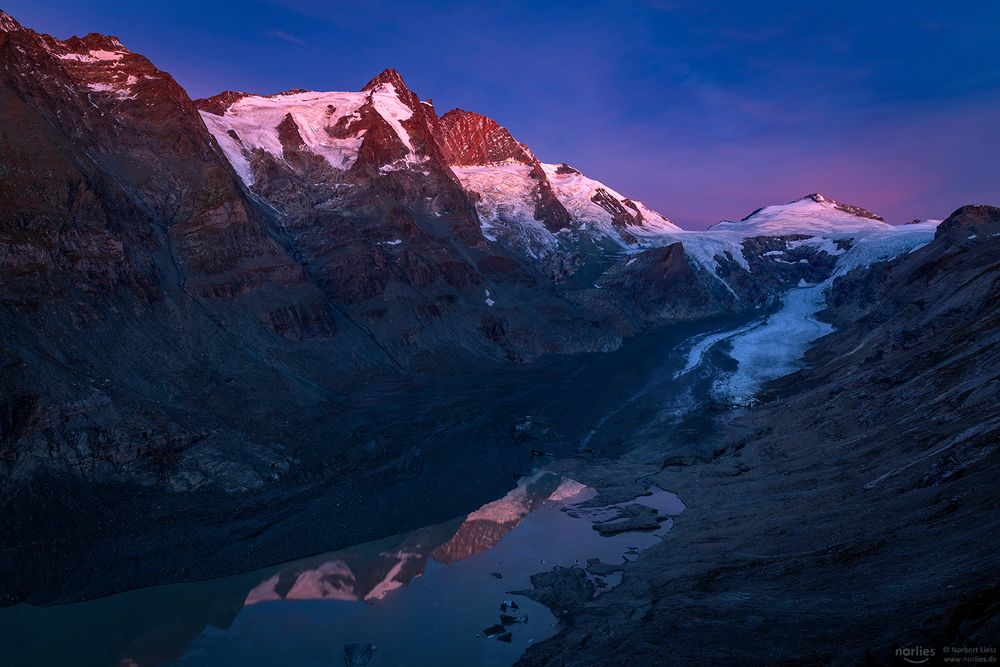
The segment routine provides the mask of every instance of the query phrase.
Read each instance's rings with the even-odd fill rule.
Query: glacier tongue
[[[800,359],[808,344],[833,330],[832,326],[816,319],[816,314],[825,308],[825,284],[792,288],[784,295],[780,309],[765,319],[757,326],[730,337],[731,347],[730,356],[738,362],[737,371],[722,376],[714,385],[713,392],[717,398],[723,398],[735,404],[744,405],[752,403],[754,395],[764,382],[790,373],[801,367]]]
[[[820,236],[791,243],[815,245],[827,252],[838,256],[834,271],[828,279],[817,285],[801,285],[785,292],[780,309],[755,326],[723,337],[731,341],[730,356],[739,363],[736,372],[722,376],[714,385],[713,392],[717,397],[741,405],[752,404],[754,395],[766,381],[788,374],[802,367],[801,357],[811,342],[833,331],[832,326],[817,319],[816,315],[826,307],[826,292],[836,279],[852,270],[914,251],[932,241],[939,221],[931,220],[922,223],[895,227],[887,225],[866,229],[852,235],[850,249],[835,253],[829,252],[830,239]]]

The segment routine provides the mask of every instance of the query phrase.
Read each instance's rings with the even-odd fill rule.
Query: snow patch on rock
[[[200,112],[204,122],[243,181],[250,186],[253,182],[250,159],[254,150],[261,150],[279,159],[283,159],[283,149],[278,133],[278,125],[289,115],[294,122],[307,150],[324,158],[334,169],[344,171],[354,165],[366,132],[362,130],[345,137],[342,129],[361,117],[359,110],[370,100],[377,113],[389,124],[409,151],[402,163],[386,166],[389,171],[426,161],[427,157],[417,155],[410,136],[403,123],[412,117],[413,111],[402,101],[393,84],[385,83],[368,92],[292,92],[270,96],[248,95],[231,104],[221,116],[205,111]]]
[[[535,182],[531,177],[532,166],[523,163],[510,160],[505,162],[479,166],[453,166],[452,171],[466,190],[477,195],[476,208],[484,237],[492,241],[501,240],[511,242],[523,248],[530,256],[538,258],[546,255],[558,245],[557,238],[536,219],[533,197]]]
[[[663,215],[647,207],[639,201],[631,200],[608,186],[563,165],[549,164],[542,163],[542,167],[557,197],[573,218],[581,227],[596,231],[615,240],[624,246],[628,245],[622,238],[621,234],[612,226],[612,214],[593,200],[601,189],[616,199],[627,209],[633,209],[624,202],[629,201],[643,218],[643,224],[629,227],[628,231],[638,236],[649,235],[656,235],[668,232],[678,232],[682,230]]]
[[[87,54],[69,53],[56,55],[58,58],[64,60],[72,60],[85,63],[108,62],[118,61],[129,53],[122,51],[110,51],[97,49],[99,50],[89,50]]]

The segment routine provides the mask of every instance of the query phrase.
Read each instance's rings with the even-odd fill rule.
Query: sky
[[[142,0],[2,0],[4,9],[26,26],[62,38],[94,32],[112,34],[171,74],[196,98],[229,89],[268,94],[289,89],[356,90],[385,67],[396,67],[420,98],[432,98],[439,114],[457,106],[494,117],[545,162],[566,162],[626,195],[642,200],[687,229],[703,228],[721,219],[740,219],[758,207],[790,201],[813,192],[870,209],[896,224],[916,218],[942,218],[964,203],[1000,203],[1000,2],[842,0],[838,2],[664,0],[591,2],[555,0],[527,2],[309,2],[302,0]]]

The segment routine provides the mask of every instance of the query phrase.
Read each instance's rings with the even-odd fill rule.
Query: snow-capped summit
[[[0,10],[0,31],[6,32],[10,32],[21,29],[20,24],[11,16],[2,10]]]
[[[841,203],[818,194],[811,194],[787,204],[770,206],[759,209],[739,221],[723,221],[711,227],[711,231],[730,231],[748,235],[815,234],[834,234],[867,231],[880,228],[892,229],[881,217],[862,208]]]
[[[564,233],[583,235],[599,243],[606,241],[617,248],[634,246],[640,236],[678,230],[667,218],[624,196],[604,184],[589,178],[565,164],[541,164],[529,148],[515,139],[508,130],[489,117],[456,108],[441,118],[441,144],[452,169],[467,190],[474,194],[486,237],[528,250],[533,255],[545,254],[567,240]]]
[[[319,156],[336,172],[346,172],[354,166],[360,155],[366,154],[376,166],[386,172],[428,160],[425,141],[417,140],[409,122],[421,104],[407,87],[396,69],[386,69],[367,83],[361,92],[320,92],[297,89],[266,96],[228,91],[207,99],[195,101],[206,125],[243,181],[250,186],[256,180],[250,164],[255,151],[262,151],[280,161],[285,161],[287,150]]]

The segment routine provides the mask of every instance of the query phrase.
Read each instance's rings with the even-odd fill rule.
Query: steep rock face
[[[474,355],[501,355],[518,358],[554,350],[577,350],[615,345],[611,328],[594,329],[589,320],[575,316],[552,288],[540,268],[483,238],[475,207],[448,164],[449,145],[439,143],[448,123],[407,87],[399,73],[390,69],[373,78],[359,93],[323,93],[292,91],[267,97],[228,94],[197,102],[207,125],[246,184],[278,210],[283,231],[314,282],[400,363],[457,346]]]
[[[379,363],[380,352],[367,350],[354,331],[344,330],[330,304],[272,234],[269,218],[246,196],[184,91],[167,75],[111,37],[96,35],[62,41],[22,28],[7,15],[0,15],[0,94],[5,112],[0,121],[0,277],[2,408],[5,413],[2,474],[10,490],[38,475],[67,474],[88,480],[167,485],[178,490],[212,486],[238,492],[259,487],[287,469],[287,452],[270,444],[278,431],[265,416],[283,408],[250,389],[252,383],[271,383],[291,401],[322,401],[297,373],[323,375],[312,362],[313,345],[336,340],[337,347]],[[231,410],[237,404],[249,410],[241,416]]]
[[[967,245],[971,242],[979,241],[981,243],[1000,235],[1000,212],[997,207],[986,205],[968,205],[959,209],[936,227],[935,239],[945,239],[949,244],[958,246]]]
[[[619,252],[625,247],[637,245],[639,233],[655,233],[680,230],[662,216],[623,196],[601,183],[588,179],[566,165],[555,166],[540,163],[528,147],[516,140],[509,131],[489,117],[455,108],[442,117],[439,141],[452,168],[467,191],[473,195],[485,236],[511,249],[546,264],[550,274],[559,279],[566,277],[597,254]]]
[[[74,152],[73,167],[87,182],[76,196],[86,198],[88,189],[128,189],[132,209],[125,217],[155,219],[166,236],[154,240],[155,232],[137,221],[123,227],[118,233],[140,235],[144,244],[167,244],[177,249],[176,258],[187,281],[209,296],[217,292],[233,294],[268,281],[291,285],[302,281],[301,271],[265,233],[259,217],[241,199],[237,186],[232,183],[226,165],[218,160],[194,109],[183,90],[166,74],[158,70],[143,57],[127,51],[116,38],[92,35],[62,42],[20,27],[0,33],[5,93],[19,99],[11,104],[31,107],[18,113],[37,116],[38,121],[29,121],[64,153]],[[20,155],[25,161],[17,170],[26,175],[40,171],[43,161],[29,150],[38,137],[25,137],[13,124],[4,136],[11,144],[8,155]],[[17,206],[6,207],[6,216],[18,216],[30,206],[36,210],[52,203],[51,193],[39,192],[37,184],[10,183],[20,199]],[[35,198],[41,200],[29,206],[24,200]]]
[[[642,319],[686,321],[740,310],[737,298],[719,281],[699,274],[697,267],[690,262],[681,243],[674,244],[649,250],[616,264],[601,278],[600,287],[614,292],[616,297],[630,304]]]
[[[511,162],[526,165],[531,168],[526,173],[531,182],[527,197],[534,205],[532,213],[533,219],[541,223],[549,232],[556,232],[571,225],[570,215],[556,197],[539,162],[528,148],[516,141],[510,132],[488,117],[459,109],[453,109],[441,118],[441,141],[447,159],[452,166],[471,167]]]
[[[460,109],[453,109],[442,116],[440,142],[446,158],[451,165],[465,166],[474,165],[480,166],[509,160],[529,165],[534,161],[531,152],[513,137],[508,130],[489,117]]]

